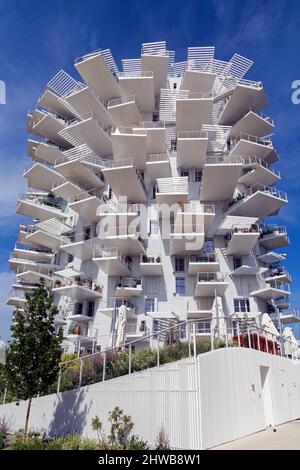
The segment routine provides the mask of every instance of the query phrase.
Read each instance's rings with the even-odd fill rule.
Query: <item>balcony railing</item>
[[[268,272],[263,273],[262,276],[265,278],[269,278],[273,277],[284,276],[291,282],[292,282],[292,278],[290,274],[285,267],[281,266],[278,267],[274,268],[273,268]]]
[[[146,249],[146,244],[144,240],[140,237],[139,232],[135,226],[125,225],[117,225],[114,229],[114,233],[112,234],[110,233],[108,237],[114,236],[117,237],[134,237],[140,242],[144,249]]]
[[[62,177],[55,181],[52,186],[52,191],[56,188],[63,185],[64,184],[71,183],[76,186],[82,191],[86,191],[85,192],[89,191],[89,188],[90,187],[86,186],[77,180],[77,179],[69,177],[67,178]]]
[[[259,158],[258,156],[246,156],[244,157],[243,158],[243,164],[246,166],[250,165],[250,166],[258,164],[262,167],[266,168],[269,171],[280,177],[280,171],[276,169],[271,169],[267,163]],[[243,171],[247,173],[249,171],[251,171],[251,169],[248,170],[244,169]]]
[[[100,200],[102,200],[102,194],[100,190],[96,188],[90,190],[81,192],[77,194],[70,197],[68,201],[69,204],[82,201],[83,200],[85,200],[89,198],[96,197]]]
[[[28,171],[34,167],[39,164],[48,169],[53,169],[54,165],[47,161],[42,159],[38,159],[40,160],[33,160],[31,164],[27,166],[26,166],[23,172],[23,176],[25,176],[25,175]]]
[[[133,325],[127,324],[129,325],[125,325],[124,332],[125,336],[127,335],[145,336],[149,335],[150,331],[148,327],[145,325]]]
[[[170,156],[169,153],[166,153],[162,154],[148,154],[146,158],[146,162],[151,163],[159,162],[168,161],[170,160]]]
[[[230,234],[228,236],[229,240],[234,234],[242,234],[259,233],[259,226],[258,224],[254,224],[246,226],[242,224],[234,224],[232,227]]]
[[[132,288],[141,289],[142,285],[142,283],[141,279],[129,277],[124,277],[126,278],[123,278],[119,281],[116,284],[116,288]]]
[[[76,233],[72,233],[66,236],[62,236],[62,242],[61,246],[69,245],[74,243],[74,244],[82,242],[84,242],[90,245],[92,245],[97,239],[96,237],[92,237],[89,235],[85,233],[81,233],[77,234]]]
[[[111,134],[118,135],[142,135],[146,136],[147,134],[147,130],[141,127],[140,129],[137,124],[136,126],[129,127],[121,126],[112,126],[111,130]]]
[[[136,99],[134,95],[124,97],[116,98],[109,100],[107,104],[107,108],[109,108],[123,104],[132,103],[136,101]]]
[[[253,195],[257,192],[262,192],[271,196],[272,196],[276,197],[285,201],[287,201],[287,195],[285,192],[281,191],[274,187],[269,187],[258,183],[252,186],[242,193],[240,194],[226,205],[225,207],[225,211],[237,203],[242,202],[240,201],[244,200]]]
[[[133,129],[155,129],[159,128],[164,129],[165,127],[165,122],[163,121],[141,121],[132,125]]]
[[[71,326],[68,331],[68,335],[75,335],[83,337],[91,338],[91,340],[96,338],[98,335],[98,329],[96,328],[83,325],[77,325],[75,326]]]
[[[270,137],[266,137],[262,138],[249,134],[242,132],[237,137],[233,138],[230,139],[230,149],[233,149],[237,143],[241,140],[248,140],[246,141],[251,142],[268,147],[271,149],[273,148],[273,145]]]
[[[178,131],[177,134],[177,138],[180,139],[207,139],[208,137],[208,132],[206,131]]]
[[[66,278],[62,276],[58,277],[60,278],[55,281],[54,287],[58,288],[59,287],[63,287],[78,286],[82,287],[101,293],[103,292],[103,285],[99,284],[96,280],[94,280],[91,278],[81,278],[79,275],[73,278]]]
[[[215,253],[202,253],[198,254],[194,254],[189,256],[189,262],[192,263],[210,263],[210,262],[214,263],[218,261]]]
[[[182,224],[170,224],[170,233],[176,235],[181,235],[188,234],[186,235],[195,234],[203,234],[204,232],[204,226],[200,224],[188,224],[184,222],[180,223]]]
[[[197,201],[192,201],[192,202],[185,204],[183,204],[179,203],[180,207],[180,211],[186,213],[207,214],[214,214],[215,212],[215,208],[214,204],[206,203],[201,203],[201,204]]]
[[[101,304],[102,308],[117,310],[123,305],[128,309],[134,310],[135,309],[135,305],[133,301],[127,298],[123,298],[117,297],[119,298],[113,297],[107,297],[109,298],[103,300]]]
[[[198,283],[202,283],[213,282],[211,283],[220,282],[225,282],[227,278],[227,274],[223,273],[212,273],[202,272],[198,272],[197,275],[196,282]]]
[[[95,249],[93,254],[93,258],[117,258],[123,263],[127,266],[127,268],[131,270],[131,261],[128,257],[123,255],[118,248],[115,247],[110,249],[102,248],[97,248]]]
[[[256,81],[245,79],[238,79],[236,83],[240,85],[247,86],[253,88],[259,88],[259,89],[263,87],[263,86],[262,82],[258,81]]]
[[[142,71],[136,72],[138,71],[135,71],[131,72],[119,72],[118,75],[119,78],[149,78],[153,77],[153,71]]]
[[[140,258],[140,263],[151,264],[161,264],[161,258],[158,256],[150,256],[142,255],[141,253]]]
[[[207,156],[205,159],[205,165],[214,165],[218,164],[222,165],[227,164],[229,165],[234,164],[242,164],[243,162],[243,158],[240,156]]]
[[[285,295],[290,294],[290,288],[289,284],[283,283],[277,280],[273,280],[266,283],[262,283],[262,287],[261,285],[260,289],[267,289],[271,287],[272,288],[280,290],[285,292],[286,293],[282,295]]]
[[[24,194],[20,194],[18,200],[18,202],[22,201],[27,202],[31,202],[37,205],[50,207],[55,209],[59,209],[60,211],[64,212],[66,208],[66,204],[61,202],[61,200],[57,198],[47,195],[38,195],[34,193],[30,194],[31,193],[26,193]]]
[[[280,234],[287,235],[287,230],[285,226],[280,226],[268,224],[266,224],[262,226],[262,231],[261,233],[262,237],[266,235],[276,234]]]

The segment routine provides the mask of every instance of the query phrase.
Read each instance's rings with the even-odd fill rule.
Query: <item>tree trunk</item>
[[[32,401],[32,397],[30,397],[28,403],[26,415],[24,431],[23,437],[26,438],[27,436],[29,420],[30,413]]]

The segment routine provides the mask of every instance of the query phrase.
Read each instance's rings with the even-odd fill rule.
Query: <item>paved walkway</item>
[[[272,428],[251,435],[213,448],[212,450],[300,450],[300,420],[296,420],[276,427],[276,432],[274,432]]]

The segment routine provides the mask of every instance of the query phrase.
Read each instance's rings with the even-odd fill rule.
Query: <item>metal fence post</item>
[[[83,365],[83,359],[81,359],[80,362],[79,378],[79,387],[81,387],[82,381]]]
[[[103,358],[103,370],[102,377],[102,381],[105,381],[106,364],[106,354],[104,351]]]
[[[194,321],[193,323],[193,350],[194,356],[195,358],[197,354],[196,347],[196,325]]]
[[[61,381],[62,369],[60,365],[59,370],[58,378],[57,387],[57,393],[61,392],[60,391],[60,387]]]
[[[132,352],[132,347],[130,343],[129,345],[129,364],[128,373],[131,374],[131,368]]]

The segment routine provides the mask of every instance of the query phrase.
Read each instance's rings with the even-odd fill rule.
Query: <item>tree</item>
[[[53,302],[53,298],[50,292],[46,289],[44,280],[42,278],[37,288],[31,293],[25,295],[26,299],[24,311],[16,310],[13,316],[13,323],[11,328],[13,340],[12,341],[6,355],[6,362],[4,371],[6,383],[9,388],[19,400],[28,400],[28,404],[24,429],[24,438],[27,435],[30,411],[33,398],[39,394],[46,393],[49,387],[57,378],[61,356],[61,352],[62,332],[56,335],[54,325],[54,318],[58,311],[57,307]]]

